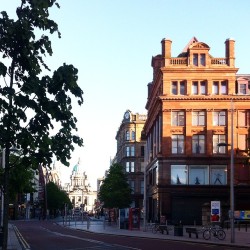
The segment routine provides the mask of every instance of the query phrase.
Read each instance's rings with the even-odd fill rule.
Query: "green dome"
[[[79,165],[77,163],[73,168],[73,172],[78,172],[79,170]]]

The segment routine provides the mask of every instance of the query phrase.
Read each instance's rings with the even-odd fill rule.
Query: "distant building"
[[[70,177],[71,182],[65,184],[64,189],[68,194],[74,208],[83,207],[84,207],[84,211],[91,212],[95,211],[94,210],[95,203],[97,198],[97,192],[92,190],[90,185],[86,174],[82,167],[80,165],[80,161],[78,161],[78,162],[73,168],[72,173]]]
[[[46,183],[51,182],[55,183],[57,186],[61,188],[61,177],[60,166],[56,165],[54,161],[54,163],[52,169],[47,169],[46,167],[45,171],[46,169],[45,177],[46,175]]]
[[[227,220],[230,207],[230,159],[231,145],[233,145],[234,159],[235,210],[250,210],[250,175],[249,164],[246,164],[246,153],[249,148],[250,108],[249,75],[237,75],[238,68],[235,67],[235,42],[232,38],[225,41],[225,57],[219,58],[211,55],[209,46],[193,37],[178,57],[172,57],[171,52],[172,41],[168,39],[162,39],[162,52],[152,58],[153,80],[148,86],[148,96],[146,106],[148,116],[144,129],[146,136],[146,148],[145,152],[147,184],[147,220],[158,220],[163,216],[174,223],[181,221],[185,224],[204,224],[210,221],[210,201],[221,201],[221,220]],[[233,139],[230,133],[233,129]]]
[[[145,140],[143,137],[142,131],[147,117],[146,115],[139,114],[137,113],[135,114],[128,110],[124,114],[122,122],[118,130],[116,135],[117,145],[117,151],[115,159],[115,162],[123,166],[124,170],[127,176],[128,180],[130,186],[133,191],[133,204],[131,204],[131,207],[142,208],[143,206],[144,182],[144,154]]]

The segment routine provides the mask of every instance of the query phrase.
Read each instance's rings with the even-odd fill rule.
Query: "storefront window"
[[[185,165],[172,165],[171,168],[171,184],[178,185],[188,184],[187,183],[187,166]]]
[[[221,166],[210,166],[210,184],[213,185],[226,185],[227,183],[227,165],[223,166],[219,165]]]
[[[209,184],[208,179],[209,173],[208,168],[209,170],[208,166],[189,166],[189,184],[194,185],[205,185]]]

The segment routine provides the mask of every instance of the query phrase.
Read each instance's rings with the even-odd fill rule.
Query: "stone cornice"
[[[208,95],[204,96],[200,95],[187,95],[179,96],[167,95],[163,95],[158,97],[161,100],[168,100],[170,101],[175,100],[173,101],[180,100],[191,100],[196,101],[204,100],[209,101],[207,100],[222,101],[232,101],[230,100],[237,101],[250,101],[250,95],[228,95],[224,96],[220,95]]]

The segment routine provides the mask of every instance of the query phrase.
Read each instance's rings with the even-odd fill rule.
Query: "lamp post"
[[[144,214],[143,219],[144,227],[144,231],[146,231],[146,215],[147,211],[146,206],[146,166],[144,163],[144,188],[143,203],[143,216]]]
[[[15,151],[19,151],[18,149],[14,148],[7,147],[2,149],[2,167],[4,170],[3,186],[2,197],[3,205],[1,213],[1,220],[3,232],[3,236],[2,249],[7,249],[8,237],[8,223],[9,217],[8,219],[9,205],[9,185],[10,165],[9,161],[10,153],[10,152]]]
[[[3,188],[5,187],[2,187],[1,196],[1,217],[0,226],[3,227],[3,218],[4,212],[3,214],[4,208],[4,193]],[[2,167],[4,170],[5,166],[5,147],[2,151]]]
[[[230,219],[231,237],[231,243],[235,243],[235,237],[234,218],[234,140],[233,136],[234,136],[233,130],[234,132],[233,125],[233,103],[231,99],[231,144],[223,143],[218,143],[218,147],[223,146],[231,146],[231,150],[230,165],[231,170],[230,173],[230,213],[229,215]]]

